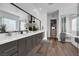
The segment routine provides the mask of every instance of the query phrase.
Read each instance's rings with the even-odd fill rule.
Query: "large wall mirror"
[[[28,31],[34,31],[41,30],[41,21],[39,19],[27,12],[25,12],[19,8],[17,9],[20,10],[21,13],[19,14],[20,13],[14,13],[14,14],[7,11],[0,10],[0,33],[14,32],[22,31],[26,31],[28,28]],[[16,7],[16,6],[15,5],[15,7]],[[21,11],[22,11],[23,12],[21,12]],[[16,14],[16,15],[15,16],[15,14]]]
[[[27,28],[29,31],[36,31],[41,29],[41,22],[40,24],[41,21],[34,17],[28,14],[27,15],[25,18],[26,19],[19,19],[20,17],[12,14],[4,11],[0,11],[0,33],[14,32],[21,31],[26,31]]]

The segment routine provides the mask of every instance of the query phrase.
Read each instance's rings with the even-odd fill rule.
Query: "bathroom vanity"
[[[26,56],[28,53],[30,51],[37,45],[40,43],[43,38],[44,34],[44,31],[40,31],[42,30],[38,31],[32,32],[29,33],[16,35],[10,36],[0,37],[0,56]]]

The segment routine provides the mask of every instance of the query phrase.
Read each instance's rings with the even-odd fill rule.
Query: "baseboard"
[[[75,47],[75,48],[79,50],[79,48],[74,45],[71,43],[70,42],[71,45]]]

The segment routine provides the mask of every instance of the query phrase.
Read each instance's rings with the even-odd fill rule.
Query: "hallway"
[[[53,39],[51,40],[48,41],[50,42],[43,42],[34,48],[28,55],[33,56],[37,56],[35,55],[40,56],[77,56],[78,55],[77,51],[78,52],[77,48],[75,47],[70,43],[63,43],[56,41]]]

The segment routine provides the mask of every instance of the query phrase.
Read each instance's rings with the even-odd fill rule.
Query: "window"
[[[77,18],[74,18],[72,21],[72,31],[77,31]]]
[[[62,20],[61,24],[62,28],[62,32],[66,32],[66,17],[62,17],[61,22]]]
[[[6,24],[6,31],[16,31],[17,30],[16,25],[16,20],[11,19],[3,17],[2,22],[5,26]]]
[[[77,26],[76,24],[77,28],[77,36],[79,36],[79,15],[77,18]]]
[[[20,25],[20,29],[23,30],[27,29],[25,27],[25,25],[26,23],[23,21],[21,21]]]
[[[72,19],[72,33],[73,35],[77,35],[77,18],[73,18],[75,19]]]

